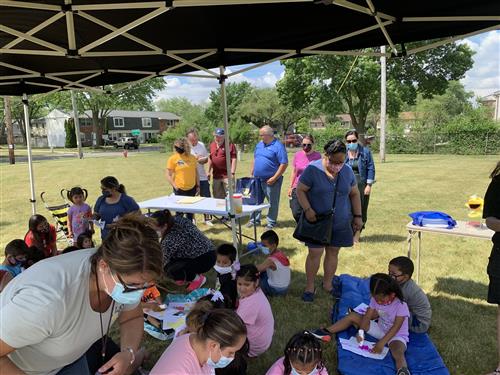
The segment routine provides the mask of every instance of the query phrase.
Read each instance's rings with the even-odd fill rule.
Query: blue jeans
[[[257,185],[261,190],[263,194],[267,199],[270,205],[269,210],[267,216],[267,224],[271,226],[275,226],[277,222],[279,207],[281,188],[283,180],[283,176],[281,176],[274,184],[270,186],[266,183],[267,179],[256,178],[259,182]],[[252,216],[251,221],[257,223],[257,224],[261,222],[261,211],[256,211]]]
[[[288,288],[276,288],[269,285],[268,280],[268,276],[266,271],[262,271],[260,274],[260,286],[265,295],[270,296],[283,296],[287,294]]]
[[[90,372],[87,362],[86,356],[84,353],[84,355],[74,362],[62,368],[57,374],[58,375],[76,375],[74,374],[83,375],[91,375]]]

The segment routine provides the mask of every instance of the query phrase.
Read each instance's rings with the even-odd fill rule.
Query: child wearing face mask
[[[260,273],[260,286],[264,293],[269,296],[282,296],[287,293],[291,278],[290,263],[286,255],[281,251],[277,249],[279,242],[279,238],[276,232],[272,230],[268,230],[261,235],[262,245],[269,249],[270,255],[266,260],[257,266],[257,269]]]
[[[196,319],[199,324],[196,332],[183,335],[176,338],[162,355],[151,371],[149,375],[182,375],[186,374],[213,375],[215,370],[225,368],[233,362],[236,352],[242,348],[245,343],[247,334],[245,325],[241,318],[231,309],[216,309],[203,313],[199,311]]]
[[[288,342],[284,351],[284,356],[278,359],[267,372],[266,375],[328,375],[322,356],[322,349],[319,341],[308,331],[303,331],[294,335]]]
[[[0,266],[0,293],[9,282],[23,271],[26,260],[29,252],[28,247],[23,240],[19,239],[15,239],[8,243],[5,249],[5,258],[3,262]]]
[[[370,281],[370,291],[371,295],[369,307],[364,315],[352,312],[329,327],[325,329],[319,329],[312,332],[316,337],[325,341],[329,341],[329,335],[345,330],[351,326],[356,326],[359,330],[356,338],[359,343],[363,342],[365,332],[369,335],[378,340],[371,352],[381,353],[387,343],[396,364],[397,371],[396,375],[410,375],[405,358],[405,353],[409,339],[409,322],[410,313],[398,283],[390,276],[386,274],[378,273],[371,276]]]
[[[27,246],[29,247],[33,246],[42,251],[45,257],[49,257],[57,255],[57,251],[56,240],[57,240],[56,231],[54,225],[49,224],[47,220],[43,215],[35,214],[30,217],[29,222],[29,229],[25,236],[24,240]]]
[[[256,357],[266,351],[270,346],[272,341],[274,330],[274,319],[271,307],[265,295],[259,285],[259,278],[260,274],[255,265],[251,264],[243,265],[237,273],[237,286],[239,297],[239,303],[236,311],[245,323],[248,333],[248,340],[250,345],[249,352],[249,357]]]
[[[213,266],[217,274],[215,289],[220,291],[224,295],[228,296],[231,302],[231,306],[230,307],[234,309],[236,306],[237,296],[236,273],[239,269],[239,262],[236,262],[236,248],[230,244],[221,244],[216,250],[216,264]]]

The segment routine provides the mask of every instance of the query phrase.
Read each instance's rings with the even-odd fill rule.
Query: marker
[[[362,347],[364,343],[364,330],[360,329],[358,331],[358,336],[360,336],[362,340],[359,344],[359,347]]]

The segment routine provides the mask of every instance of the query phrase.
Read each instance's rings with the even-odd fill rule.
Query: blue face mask
[[[358,148],[358,143],[348,143],[347,145],[347,149],[351,151],[356,151]]]
[[[114,301],[120,304],[131,305],[137,304],[141,299],[143,295],[144,291],[143,289],[139,289],[134,291],[132,291],[125,293],[125,289],[123,285],[115,280],[115,279],[111,273],[112,280],[116,283],[113,289],[110,294],[106,287],[106,291]]]
[[[222,355],[222,351],[221,354],[221,356],[219,360],[216,362],[213,361],[211,357],[211,352],[206,364],[215,369],[216,368],[224,368],[228,366],[234,359],[234,357],[226,357]],[[219,350],[220,352],[220,347]]]

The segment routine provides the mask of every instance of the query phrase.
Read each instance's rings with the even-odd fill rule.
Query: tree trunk
[[[98,113],[97,111],[92,110],[92,126],[93,124],[92,133],[93,131],[92,140],[92,146],[95,147],[99,144],[98,141],[99,120]]]
[[[5,124],[7,131],[7,140],[9,156],[9,164],[15,164],[14,145],[13,127],[12,123],[12,119],[11,106],[10,97],[6,96],[4,98],[4,103],[5,111],[4,109],[5,117]]]

